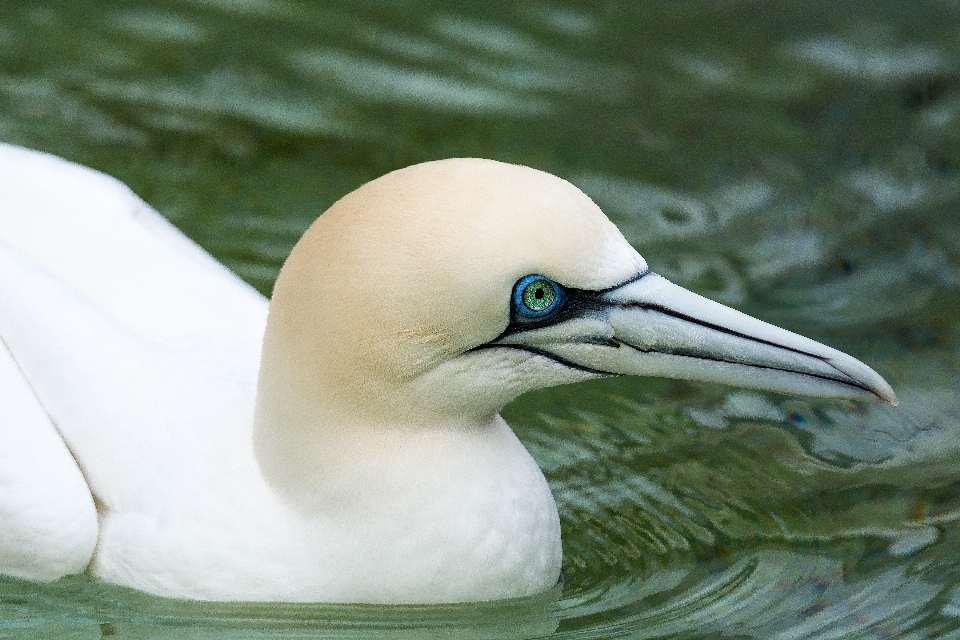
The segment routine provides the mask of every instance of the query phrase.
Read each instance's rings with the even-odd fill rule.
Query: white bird
[[[563,179],[536,170],[487,160],[451,159],[411,166],[376,179],[338,201],[306,231],[281,270],[271,304],[232,274],[114,179],[46,154],[2,145],[0,160],[0,573],[42,581],[85,570],[110,582],[165,596],[195,599],[415,603],[489,600],[535,593],[554,587],[560,574],[561,546],[558,513],[543,474],[498,413],[505,404],[528,390],[616,374],[654,375],[712,381],[803,395],[897,401],[880,375],[850,356],[700,297],[658,277],[589,198]]]

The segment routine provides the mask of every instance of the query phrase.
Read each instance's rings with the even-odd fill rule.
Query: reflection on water
[[[657,270],[683,286],[838,347],[876,366],[901,396],[901,407],[813,401],[666,380],[607,380],[529,394],[504,413],[544,468],[561,508],[565,548],[563,586],[535,599],[444,607],[383,607],[180,603],[146,596],[78,576],[48,586],[0,578],[0,637],[541,637],[960,638],[960,296],[960,93],[959,8],[939,2],[646,3],[636,7],[552,1],[516,4],[403,2],[321,6],[301,0],[160,0],[147,6],[127,0],[89,4],[41,0],[3,7],[0,23],[0,138],[60,154],[118,176],[225,263],[266,293],[300,232],[334,199],[379,174],[415,162],[449,156],[483,156],[535,166],[568,178],[595,198]]]

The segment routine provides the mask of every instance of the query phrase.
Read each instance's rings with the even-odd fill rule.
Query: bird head
[[[539,170],[482,159],[451,159],[415,165],[378,178],[339,200],[309,228],[286,262],[277,281],[266,334],[260,388],[279,385],[329,411],[328,420],[360,419],[375,423],[398,421],[410,424],[484,421],[521,392],[608,375],[646,375],[709,381],[799,395],[897,402],[892,389],[872,369],[846,354],[728,308],[675,285],[655,273],[590,198],[568,182]]]

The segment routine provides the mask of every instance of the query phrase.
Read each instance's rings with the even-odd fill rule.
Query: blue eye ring
[[[549,316],[562,307],[566,299],[566,295],[562,287],[557,283],[544,276],[536,274],[532,274],[522,278],[514,285],[512,299],[514,312],[522,319],[542,319]]]

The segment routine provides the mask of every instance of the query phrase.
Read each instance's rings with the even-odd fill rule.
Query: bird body
[[[483,160],[461,159],[419,164],[381,177],[341,199],[305,233],[281,271],[270,304],[112,178],[47,155],[0,145],[0,562],[0,573],[43,580],[86,570],[104,579],[160,595],[200,599],[365,602],[444,602],[494,599],[537,593],[557,583],[561,557],[559,518],[543,474],[499,414],[500,407],[527,390],[609,375],[642,374],[717,380],[773,390],[895,401],[893,393],[877,374],[851,357],[698,297],[656,276],[590,199],[564,180],[532,169]]]

